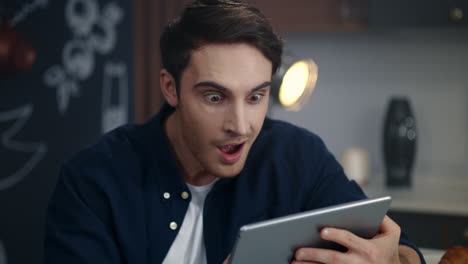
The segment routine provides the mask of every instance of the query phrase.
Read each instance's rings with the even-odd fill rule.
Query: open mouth
[[[243,144],[240,144],[236,145],[230,145],[220,146],[219,149],[223,152],[227,154],[233,154],[237,152],[241,148]]]
[[[245,141],[244,143],[238,144],[230,144],[219,146],[218,145],[218,150],[222,161],[226,163],[234,163],[238,161],[239,160],[242,153],[243,146],[245,145]]]

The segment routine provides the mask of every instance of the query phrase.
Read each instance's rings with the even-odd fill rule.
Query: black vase
[[[383,147],[387,186],[411,186],[411,173],[415,157],[416,145],[416,135],[415,119],[411,109],[409,99],[405,97],[393,97],[389,103],[385,119],[383,141]]]

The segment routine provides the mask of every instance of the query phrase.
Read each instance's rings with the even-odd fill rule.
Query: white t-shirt
[[[163,262],[163,264],[207,264],[203,233],[203,211],[205,198],[213,186],[216,180],[208,185],[200,186],[195,186],[187,184],[192,196],[191,201],[188,208],[181,227],[176,237]]]

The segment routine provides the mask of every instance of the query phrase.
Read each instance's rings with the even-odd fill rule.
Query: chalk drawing
[[[63,59],[65,71],[78,80],[84,80],[88,79],[91,75],[94,69],[94,55],[93,51],[89,48],[88,44],[82,40],[76,39],[66,42],[63,52]]]
[[[49,0],[36,0],[30,3],[26,3],[17,14],[14,15],[11,21],[11,23],[13,27],[24,20],[29,14],[33,13],[36,9],[41,8],[46,8],[49,3]]]
[[[104,67],[104,73],[102,103],[102,133],[107,132],[127,122],[128,120],[128,94],[129,94],[127,66],[123,63],[107,62]]]
[[[101,54],[106,54],[110,52],[115,46],[117,34],[116,25],[122,20],[123,16],[122,9],[116,4],[111,2],[111,3],[104,7],[101,17],[99,18],[99,22],[95,25],[95,29],[94,34],[90,34],[89,43],[91,47]],[[101,31],[101,34],[97,33]]]
[[[5,248],[1,240],[0,241],[0,264],[7,264],[7,256]]]
[[[0,179],[0,191],[11,187],[23,180],[34,168],[45,155],[47,151],[47,146],[44,142],[38,143],[30,143],[22,142],[12,139],[24,126],[30,117],[33,111],[33,107],[30,103],[10,111],[0,112],[0,122],[4,122],[16,120],[14,124],[2,134],[0,139],[1,146],[6,148],[6,149],[18,152],[33,153],[30,159],[20,168],[10,175],[4,176]]]
[[[59,66],[54,66],[49,68],[45,74],[44,79],[46,84],[50,86],[56,86],[57,90],[56,94],[58,105],[58,109],[61,114],[63,114],[66,112],[69,102],[70,97],[75,96],[79,96],[79,90],[78,83],[75,81],[67,78],[66,74],[63,69]]]
[[[87,35],[90,33],[93,26],[97,21],[99,16],[98,5],[97,1],[93,0],[69,0],[66,6],[65,11],[65,17],[69,26],[71,28],[75,35]]]
[[[69,28],[73,34],[73,37],[65,43],[62,52],[62,59],[63,65],[55,65],[46,70],[43,78],[46,85],[57,89],[56,94],[57,102],[59,113],[65,114],[69,106],[71,97],[79,97],[81,88],[80,83],[90,78],[95,70],[95,59],[96,53],[103,55],[110,53],[115,47],[117,36],[117,26],[121,21],[123,17],[123,10],[114,2],[109,2],[100,10],[97,0],[68,0],[65,7],[65,19]]]

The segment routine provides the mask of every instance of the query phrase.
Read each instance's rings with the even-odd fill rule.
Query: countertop
[[[468,170],[458,169],[449,170],[435,169],[424,172],[419,171],[415,173],[412,186],[403,188],[389,187],[385,186],[384,176],[378,175],[370,178],[368,184],[362,188],[369,197],[388,195],[392,196],[392,202],[390,210],[450,215],[461,216],[468,216]]]
[[[428,249],[422,248],[420,249],[425,259],[427,264],[438,264],[443,255],[445,251],[444,250],[432,249]]]

